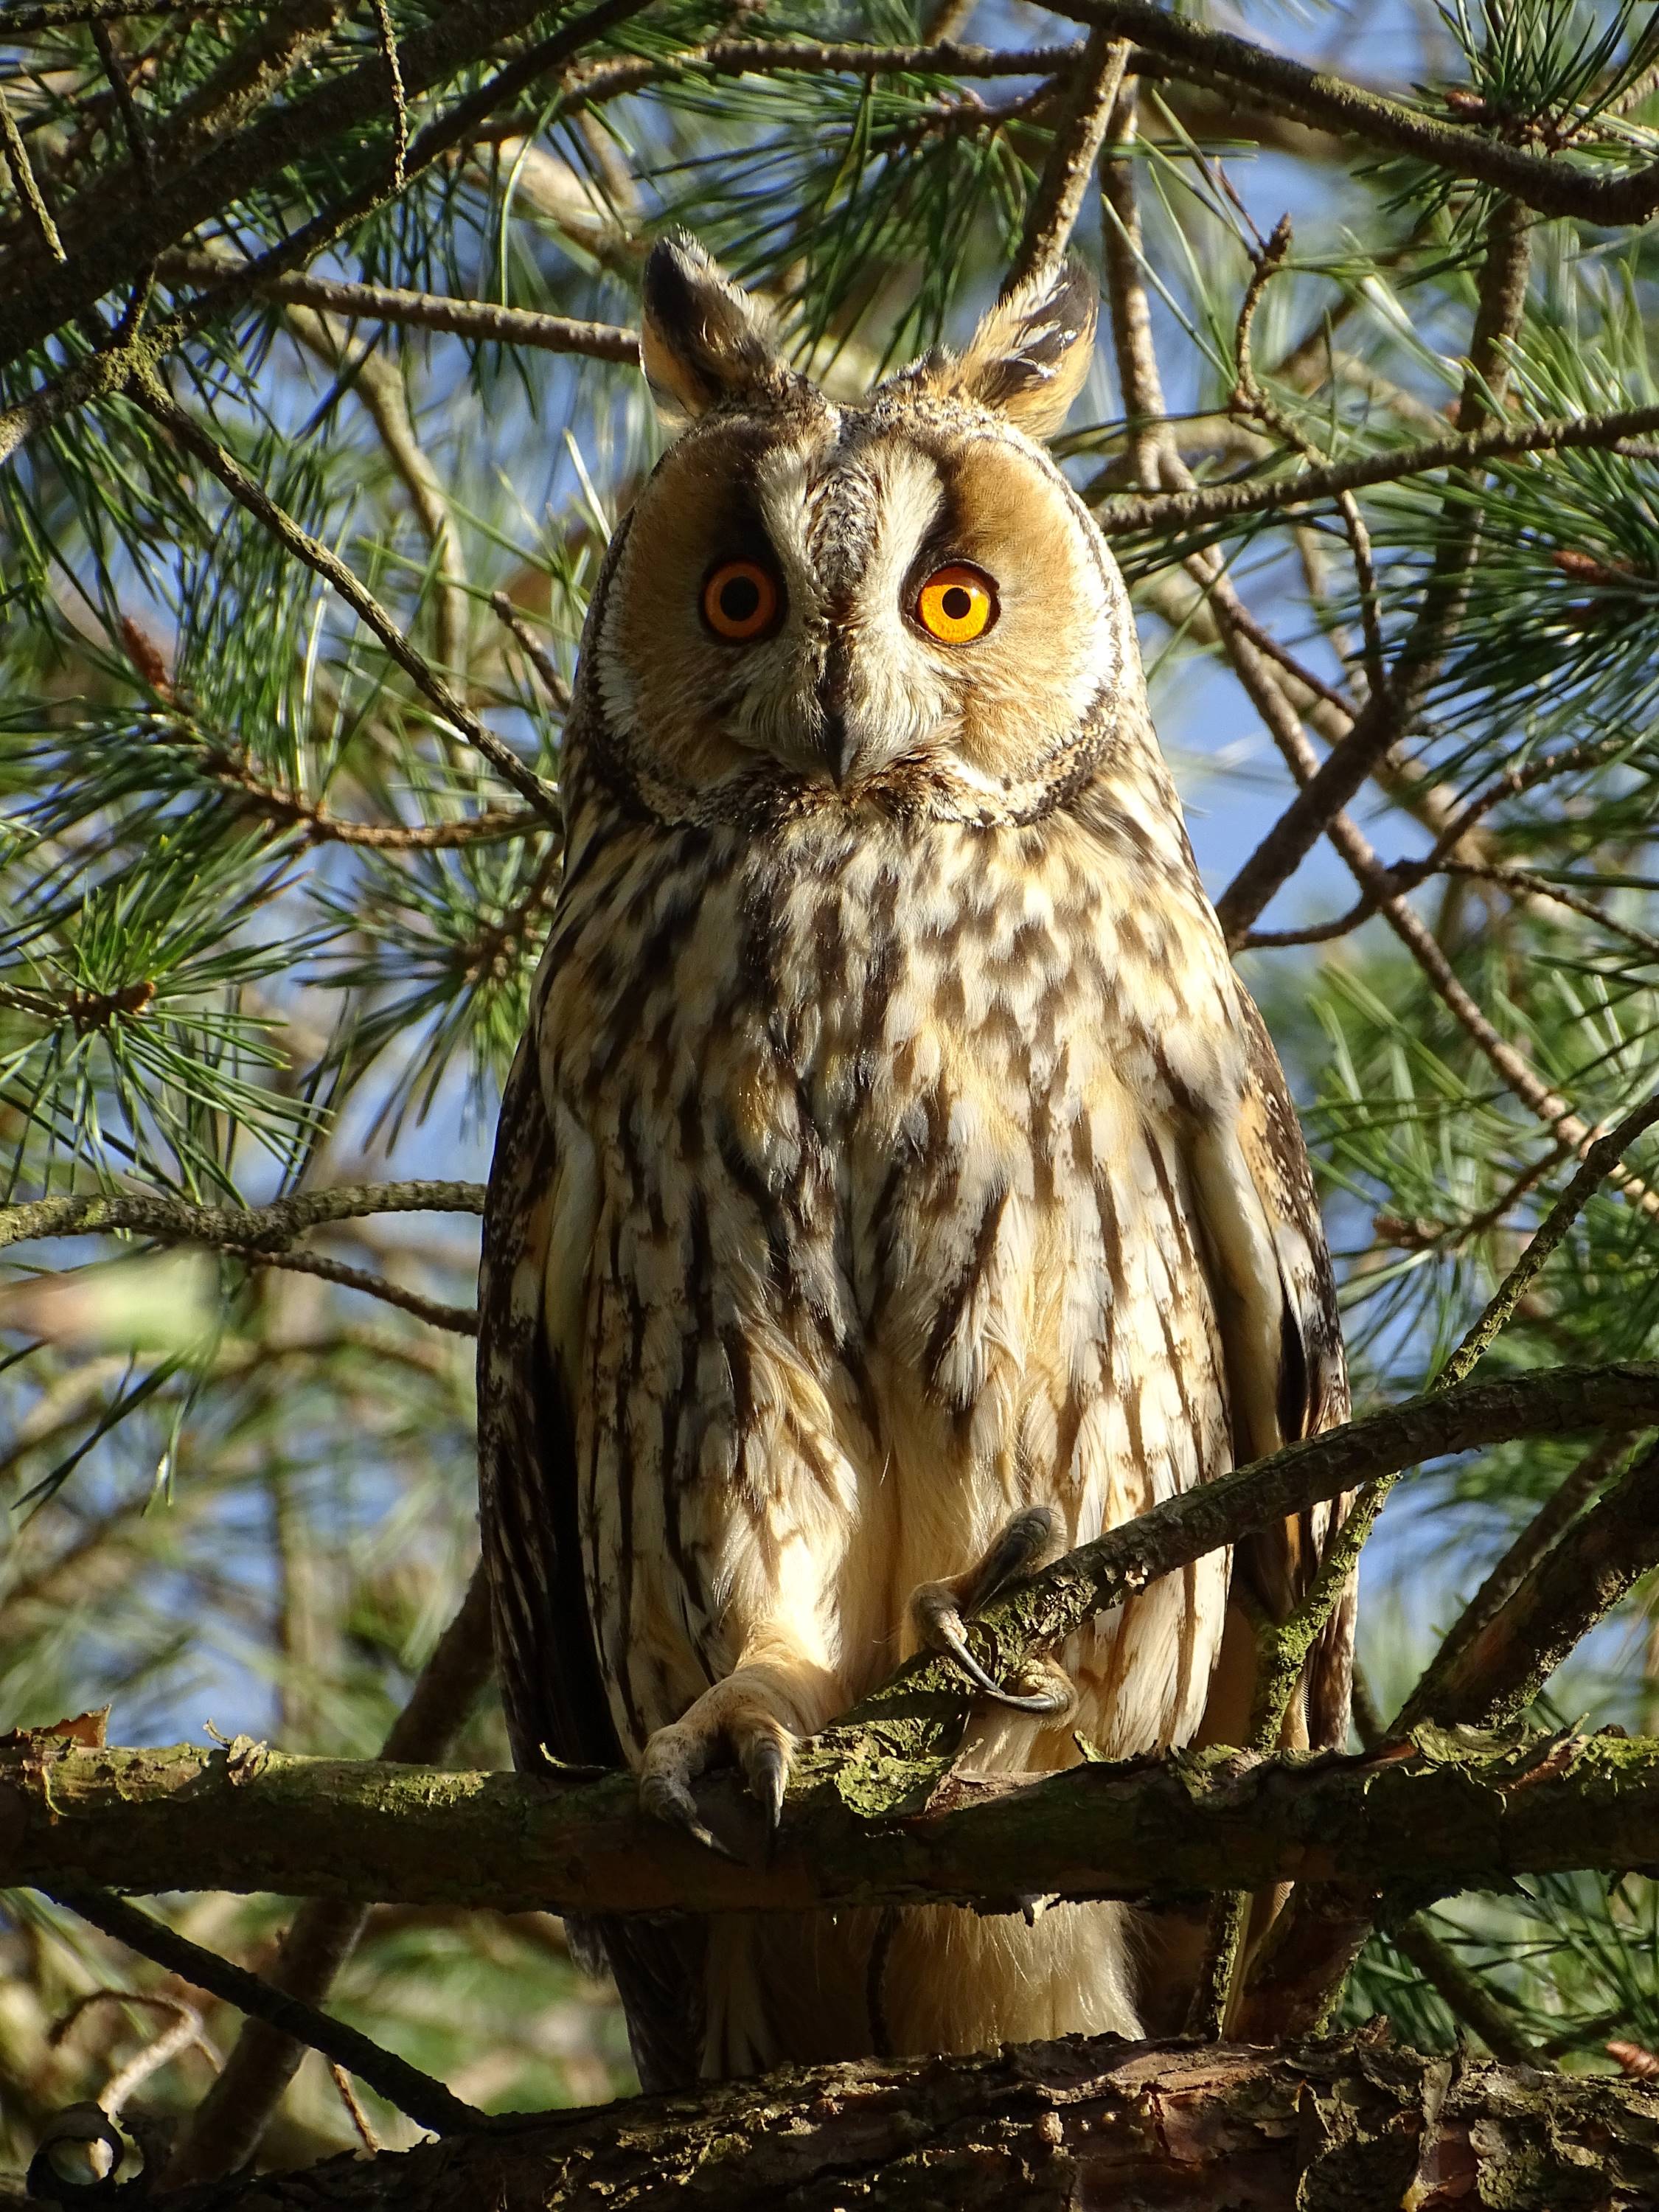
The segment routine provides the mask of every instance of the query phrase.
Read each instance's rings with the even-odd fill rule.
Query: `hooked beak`
[[[817,689],[820,717],[818,750],[837,790],[844,789],[855,768],[862,748],[859,738],[849,729],[847,713],[849,686],[848,642],[839,631],[832,630],[825,655],[823,672]]]
[[[856,767],[861,749],[848,728],[844,714],[838,711],[825,711],[818,744],[824,763],[837,789],[844,789]]]

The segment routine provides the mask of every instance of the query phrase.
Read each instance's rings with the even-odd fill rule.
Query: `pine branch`
[[[1522,1436],[1574,1434],[1587,1427],[1627,1426],[1652,1418],[1645,1409],[1659,1402],[1659,1368],[1625,1364],[1608,1368],[1549,1369],[1488,1382],[1467,1382],[1332,1430],[1164,1503],[1063,1557],[976,1614],[967,1632],[975,1656],[994,1679],[1006,1681],[1025,1657],[1052,1646],[1153,1581],[1241,1538],[1430,1459]],[[879,1728],[911,1758],[946,1747],[960,1720],[965,1691],[951,1660],[918,1656],[847,1717],[846,1729]]]
[[[632,329],[395,287],[343,281],[295,272],[265,276],[250,283],[255,295],[356,319],[457,335],[482,343],[521,345],[556,353],[574,353],[636,367],[639,335]],[[165,280],[213,283],[249,275],[258,264],[185,249],[163,255],[157,264],[157,274]]]
[[[1587,1146],[1580,1165],[1480,1316],[1435,1377],[1431,1389],[1443,1391],[1465,1381],[1494,1340],[1602,1181],[1617,1179],[1623,1156],[1642,1134],[1659,1122],[1659,1092],[1654,1093]]]
[[[1435,1664],[1449,1666],[1489,1623],[1537,1566],[1607,1480],[1631,1443],[1630,1434],[1615,1429],[1598,1437],[1533,1518],[1520,1530],[1441,1642]],[[1384,1739],[1380,1718],[1373,1735],[1361,1735],[1368,1748],[1376,1748]]]
[[[1406,477],[1472,466],[1481,462],[1553,451],[1616,448],[1627,438],[1659,428],[1659,405],[1647,405],[1589,415],[1504,423],[1340,462],[1329,462],[1271,480],[1195,486],[1192,490],[1121,495],[1097,507],[1097,519],[1108,538],[1200,524],[1256,513],[1282,513]]]
[[[1547,216],[1569,216],[1602,225],[1641,224],[1659,208],[1659,161],[1622,176],[1606,177],[1560,158],[1534,155],[1475,130],[1445,123],[1326,70],[1316,70],[1146,0],[1049,0],[1053,12],[1090,25],[1110,35],[1139,40],[1190,81],[1235,94],[1246,89],[1273,108],[1342,137],[1411,155],[1455,176],[1496,188]]]
[[[485,1193],[482,1184],[435,1181],[414,1181],[380,1184],[351,1184],[296,1194],[264,1206],[242,1209],[204,1206],[158,1194],[131,1192],[48,1198],[0,1207],[0,1248],[35,1238],[127,1231],[166,1241],[197,1243],[254,1255],[284,1251],[306,1231],[331,1223],[381,1213],[418,1212],[483,1212]]]
[[[353,362],[353,328],[343,318],[317,309],[289,303],[283,319],[295,339],[338,374],[349,374],[350,392],[373,423],[391,465],[404,484],[430,557],[434,589],[434,649],[438,667],[460,682],[466,672],[469,599],[459,536],[447,487],[420,441],[400,368],[367,349]],[[378,0],[383,18],[386,0]]]
[[[1477,502],[1460,503],[1455,495],[1468,485],[1455,479],[1416,615],[1382,684],[1374,689],[1348,731],[1315,771],[1216,902],[1218,915],[1231,938],[1248,927],[1366,780],[1375,764],[1408,732],[1441,671],[1466,605],[1469,575],[1479,549],[1482,514]],[[1490,223],[1457,425],[1468,435],[1487,410],[1501,410],[1508,375],[1508,352],[1524,309],[1529,250],[1525,217],[1513,203],[1501,204]]]
[[[1526,1573],[1487,1621],[1451,1650],[1437,1655],[1389,1729],[1390,1737],[1407,1737],[1425,1722],[1474,1727],[1502,1725],[1528,1707],[1556,1668],[1634,1584],[1659,1564],[1659,1446],[1640,1457],[1595,1506],[1574,1522]]]
[[[335,844],[380,852],[427,851],[459,848],[546,833],[546,817],[538,809],[485,808],[457,820],[416,823],[360,822],[337,815],[321,805],[259,781],[248,771],[228,764],[209,770],[220,787],[237,793],[251,811],[275,823],[298,831],[307,845]]]
[[[330,147],[343,150],[361,146],[365,126],[384,113],[386,98],[386,62],[378,52],[354,69],[324,78],[316,91],[270,107],[204,149],[198,158],[165,175],[153,198],[138,192],[137,178],[120,167],[101,173],[65,210],[61,228],[67,258],[30,276],[31,255],[21,246],[0,260],[0,280],[11,292],[0,362],[17,358],[98,301],[131,274],[293,163]],[[643,9],[649,0],[604,0],[525,52],[416,133],[403,167],[411,179],[469,134],[482,117],[535,82],[568,65],[584,49]],[[408,99],[434,91],[529,28],[542,11],[541,0],[456,0],[425,28],[402,42],[400,66]],[[349,223],[372,211],[387,194],[387,181],[377,169],[325,216],[301,227],[276,256],[267,274],[311,258]]]
[[[174,400],[147,367],[135,366],[130,387],[136,401],[207,468],[284,548],[333,586],[461,737],[558,830],[562,829],[562,814],[555,792],[459,698],[380,604],[336,554],[307,532],[272,500],[261,484]]]
[[[1609,1735],[1454,1734],[1431,1729],[1381,1754],[1258,1757],[1218,1747],[1138,1761],[1083,1764],[1041,1776],[956,1771],[948,1759],[906,1759],[884,1748],[819,1739],[806,1745],[769,1855],[762,1810],[729,1773],[699,1784],[700,1807],[734,1856],[708,1850],[643,1813],[631,1774],[592,1781],[292,1757],[239,1738],[228,1747],[85,1748],[40,1733],[0,1746],[0,1882],[46,1888],[67,1901],[92,1889],[270,1891],[343,1902],[625,1915],[789,1912],[877,1904],[972,1903],[989,1911],[1023,1911],[1064,1897],[1184,1906],[1203,1893],[1340,1882],[1369,1895],[1400,1885],[1419,1899],[1505,1887],[1516,1875],[1581,1869],[1659,1870],[1659,1740]],[[269,2011],[218,1990],[258,2018]]]

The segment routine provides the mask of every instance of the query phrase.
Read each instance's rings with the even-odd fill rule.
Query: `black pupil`
[[[958,622],[965,620],[972,611],[972,596],[966,587],[958,585],[947,587],[942,595],[941,604],[944,613],[951,621]]]
[[[720,611],[726,619],[735,625],[744,623],[754,617],[761,604],[761,588],[752,577],[737,576],[727,580],[720,588],[718,597]]]

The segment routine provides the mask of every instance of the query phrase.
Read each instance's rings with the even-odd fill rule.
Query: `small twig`
[[[409,118],[396,33],[386,0],[370,0],[380,42],[386,63],[393,114],[393,147],[390,188],[394,195],[403,192],[405,182],[405,168],[410,137]]]
[[[1566,1529],[1481,1627],[1454,1651],[1437,1654],[1389,1730],[1390,1740],[1403,1741],[1419,1724],[1496,1728],[1518,1717],[1569,1654],[1640,1578],[1659,1565],[1659,1446],[1637,1461],[1598,1504]]]
[[[1429,1389],[1437,1393],[1465,1380],[1510,1318],[1518,1303],[1601,1182],[1610,1178],[1624,1154],[1645,1131],[1659,1121],[1659,1091],[1656,1093],[1588,1146],[1578,1169],[1480,1315],[1434,1378]]]
[[[439,2135],[481,2131],[491,2127],[491,2118],[453,2096],[447,2087],[356,2031],[179,1935],[171,1928],[106,1890],[67,1886],[51,1891],[57,1901],[124,1945],[245,2014],[271,2022],[349,2069],[411,2118]]]
[[[155,2009],[169,2015],[169,2026],[112,2076],[95,2101],[109,2118],[116,2121],[133,2092],[149,2076],[187,2049],[198,2049],[216,2074],[220,2064],[218,2054],[206,2037],[200,2013],[183,1998],[159,1993],[105,1988],[84,1993],[54,2027],[49,2039],[54,2046],[61,2043],[84,2013],[94,2005],[108,2002]]]
[[[1583,740],[1554,753],[1540,755],[1524,765],[1509,767],[1465,803],[1446,824],[1424,863],[1425,869],[1437,866],[1443,857],[1453,851],[1484,817],[1499,805],[1561,776],[1596,769],[1632,751],[1630,736],[1623,733],[1615,737]]]
[[[414,824],[362,823],[335,815],[321,805],[258,781],[251,775],[231,765],[209,767],[216,784],[242,795],[249,810],[272,822],[298,830],[308,844],[337,843],[363,849],[392,851],[453,849],[545,832],[547,822],[538,809],[488,808],[458,820]]]
[[[133,2092],[153,2074],[187,2049],[200,2050],[217,2069],[217,2057],[202,2033],[200,2014],[179,1999],[169,2002],[176,2015],[172,2025],[152,2043],[134,2055],[109,2081],[97,2100],[112,2120],[117,2119]]]
[[[95,20],[90,27],[92,38],[116,101],[130,156],[137,173],[144,197],[153,200],[156,191],[156,167],[153,150],[143,124],[127,76],[106,22]],[[154,289],[155,274],[154,260],[145,260],[134,275],[126,305],[107,343],[112,347],[123,347],[142,328]]]
[[[544,647],[534,635],[507,594],[499,589],[492,593],[489,605],[535,668],[556,711],[562,714],[568,711],[571,702],[571,689]]]
[[[478,1334],[478,1317],[476,1309],[444,1304],[407,1290],[368,1271],[312,1252],[262,1253],[226,1246],[228,1255],[242,1261],[251,1268],[272,1268],[306,1274],[347,1288],[362,1291],[439,1328],[473,1338]]]
[[[1491,883],[1528,899],[1536,898],[1555,903],[1588,920],[1653,958],[1659,958],[1659,938],[1613,917],[1589,898],[1539,871],[1495,864],[1446,860],[1439,865],[1437,873]]]
[[[577,353],[632,366],[638,362],[638,333],[629,327],[585,321],[497,304],[366,283],[337,280],[308,273],[280,273],[257,278],[249,288],[258,296],[360,319],[427,329],[489,343],[524,345],[556,353]],[[158,273],[166,280],[217,283],[254,270],[256,264],[185,248],[164,253],[157,262]]]
[[[156,184],[155,156],[135,101],[132,88],[104,20],[94,19],[90,32],[119,112],[128,150],[146,194],[153,197]]]
[[[344,2068],[337,2063],[330,2061],[328,2069],[333,2082],[365,2151],[372,2155],[379,2153],[383,2147],[357,2097],[349,2075]]]
[[[1258,382],[1253,367],[1250,346],[1251,327],[1267,284],[1284,265],[1292,237],[1291,219],[1286,214],[1256,256],[1236,325],[1236,379],[1229,403],[1230,410],[1257,422],[1278,435],[1316,466],[1325,465],[1328,457]],[[1376,574],[1369,532],[1352,491],[1341,489],[1335,495],[1354,566],[1364,641],[1364,663],[1370,692],[1376,696],[1386,681],[1386,655],[1378,609]]]
[[[1426,1915],[1419,1914],[1390,1932],[1393,1943],[1436,1990],[1457,2019],[1474,2030],[1494,2057],[1507,2064],[1540,2068],[1548,2063],[1546,2054],[1522,2033],[1510,2012],[1434,1931]]]

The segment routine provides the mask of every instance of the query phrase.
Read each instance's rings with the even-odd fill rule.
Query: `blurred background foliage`
[[[348,609],[132,399],[116,397],[41,428],[0,477],[0,1147],[7,1201],[104,1188],[222,1206],[407,1176],[477,1181],[557,878],[556,842]],[[318,1232],[283,1263],[138,1237],[18,1243],[0,1261],[0,1459],[11,1514],[0,1586],[0,1725],[32,1725],[108,1703],[114,1741],[249,1731],[296,1751],[372,1756],[464,1589],[475,1551],[470,1323],[477,1227],[465,1212],[365,1214]],[[354,227],[313,271],[627,326],[650,238],[684,222],[774,301],[797,354],[841,391],[972,323],[1010,255],[1055,116],[1054,56],[1077,27],[1005,0],[726,7],[658,0],[583,55],[623,88],[585,100],[535,85]],[[1395,650],[1460,501],[1482,528],[1464,620],[1425,704],[1352,809],[1385,862],[1437,856],[1410,902],[1487,1023],[1587,1124],[1611,1120],[1654,1087],[1659,784],[1659,447],[1638,441],[1387,483],[1363,495],[1382,640]],[[166,364],[173,394],[315,539],[337,550],[477,714],[550,781],[587,591],[609,532],[658,448],[643,383],[625,362],[383,322],[268,295],[243,297]],[[1200,482],[1268,466],[1285,447],[1228,411],[1238,307],[1257,243],[1289,210],[1296,243],[1257,316],[1254,356],[1282,416],[1324,454],[1382,453],[1444,434],[1461,383],[1491,195],[1425,167],[1147,76],[1131,161],[1171,437]],[[1359,1407],[1418,1389],[1509,1266],[1573,1161],[1380,916],[1350,921],[1355,886],[1322,845],[1275,898],[1244,961],[1303,1102],[1336,1254]],[[1341,519],[1330,506],[1121,536],[1159,716],[1207,880],[1218,893],[1282,811],[1291,785],[1224,656],[1187,556],[1212,545],[1248,609],[1328,703],[1364,698],[1361,590]],[[1212,20],[1539,147],[1570,143],[1605,163],[1659,154],[1650,9],[1570,0],[1255,2]],[[555,1920],[381,1910],[336,1990],[343,2014],[488,2106],[602,2099],[630,2080],[615,2006],[574,1968]],[[1659,2049],[1659,1908],[1652,1885],[1573,1877],[1438,1909],[1431,1925],[1510,2005],[1519,2033],[1572,2066],[1602,2065],[1612,2037]],[[1488,1567],[1585,1458],[1577,1442],[1498,1449],[1401,1486],[1367,1555],[1361,1644],[1372,1700],[1391,1711]],[[22,2165],[42,2114],[100,2089],[163,2016],[118,1994],[176,1989],[39,1897],[14,1893],[0,1917],[0,2160]],[[1659,300],[1654,232],[1539,224],[1506,410],[1539,418],[1651,401]],[[1655,1216],[1611,1189],[1594,1200],[1489,1358],[1492,1369],[1656,1354],[1659,1338]],[[120,102],[85,25],[9,35],[0,15],[0,85],[39,173],[66,199],[115,146]],[[196,6],[116,20],[103,33],[138,116],[155,131],[221,80],[262,11]],[[1035,58],[974,80],[947,70],[720,73],[684,58],[713,37],[969,40]],[[1659,1634],[1641,1587],[1551,1686],[1554,1716],[1659,1727]],[[295,231],[358,173],[319,153],[226,204],[191,252],[253,256]],[[1468,2032],[1417,1966],[1378,1936],[1346,2003],[1434,2048]],[[1077,483],[1109,503],[1132,482],[1110,343],[1060,447]],[[356,2140],[347,2105],[313,2054],[263,2154],[281,2165]],[[167,1908],[197,1940],[261,1966],[288,1915],[279,1901],[211,1896]],[[332,10],[295,83],[309,88],[379,51],[376,9]],[[152,2109],[182,2112],[203,2094],[210,2059],[192,2045],[143,2085]],[[14,399],[87,353],[72,325],[4,372]],[[457,1763],[506,1762],[492,1696],[465,1723]],[[147,311],[160,316],[201,274],[163,261]],[[1098,267],[1110,218],[1090,195],[1076,246]],[[432,21],[430,0],[390,0],[398,39]],[[222,2057],[238,2022],[210,2007],[201,2036]],[[389,107],[353,157],[392,158]],[[366,2100],[383,2141],[410,2131]]]

